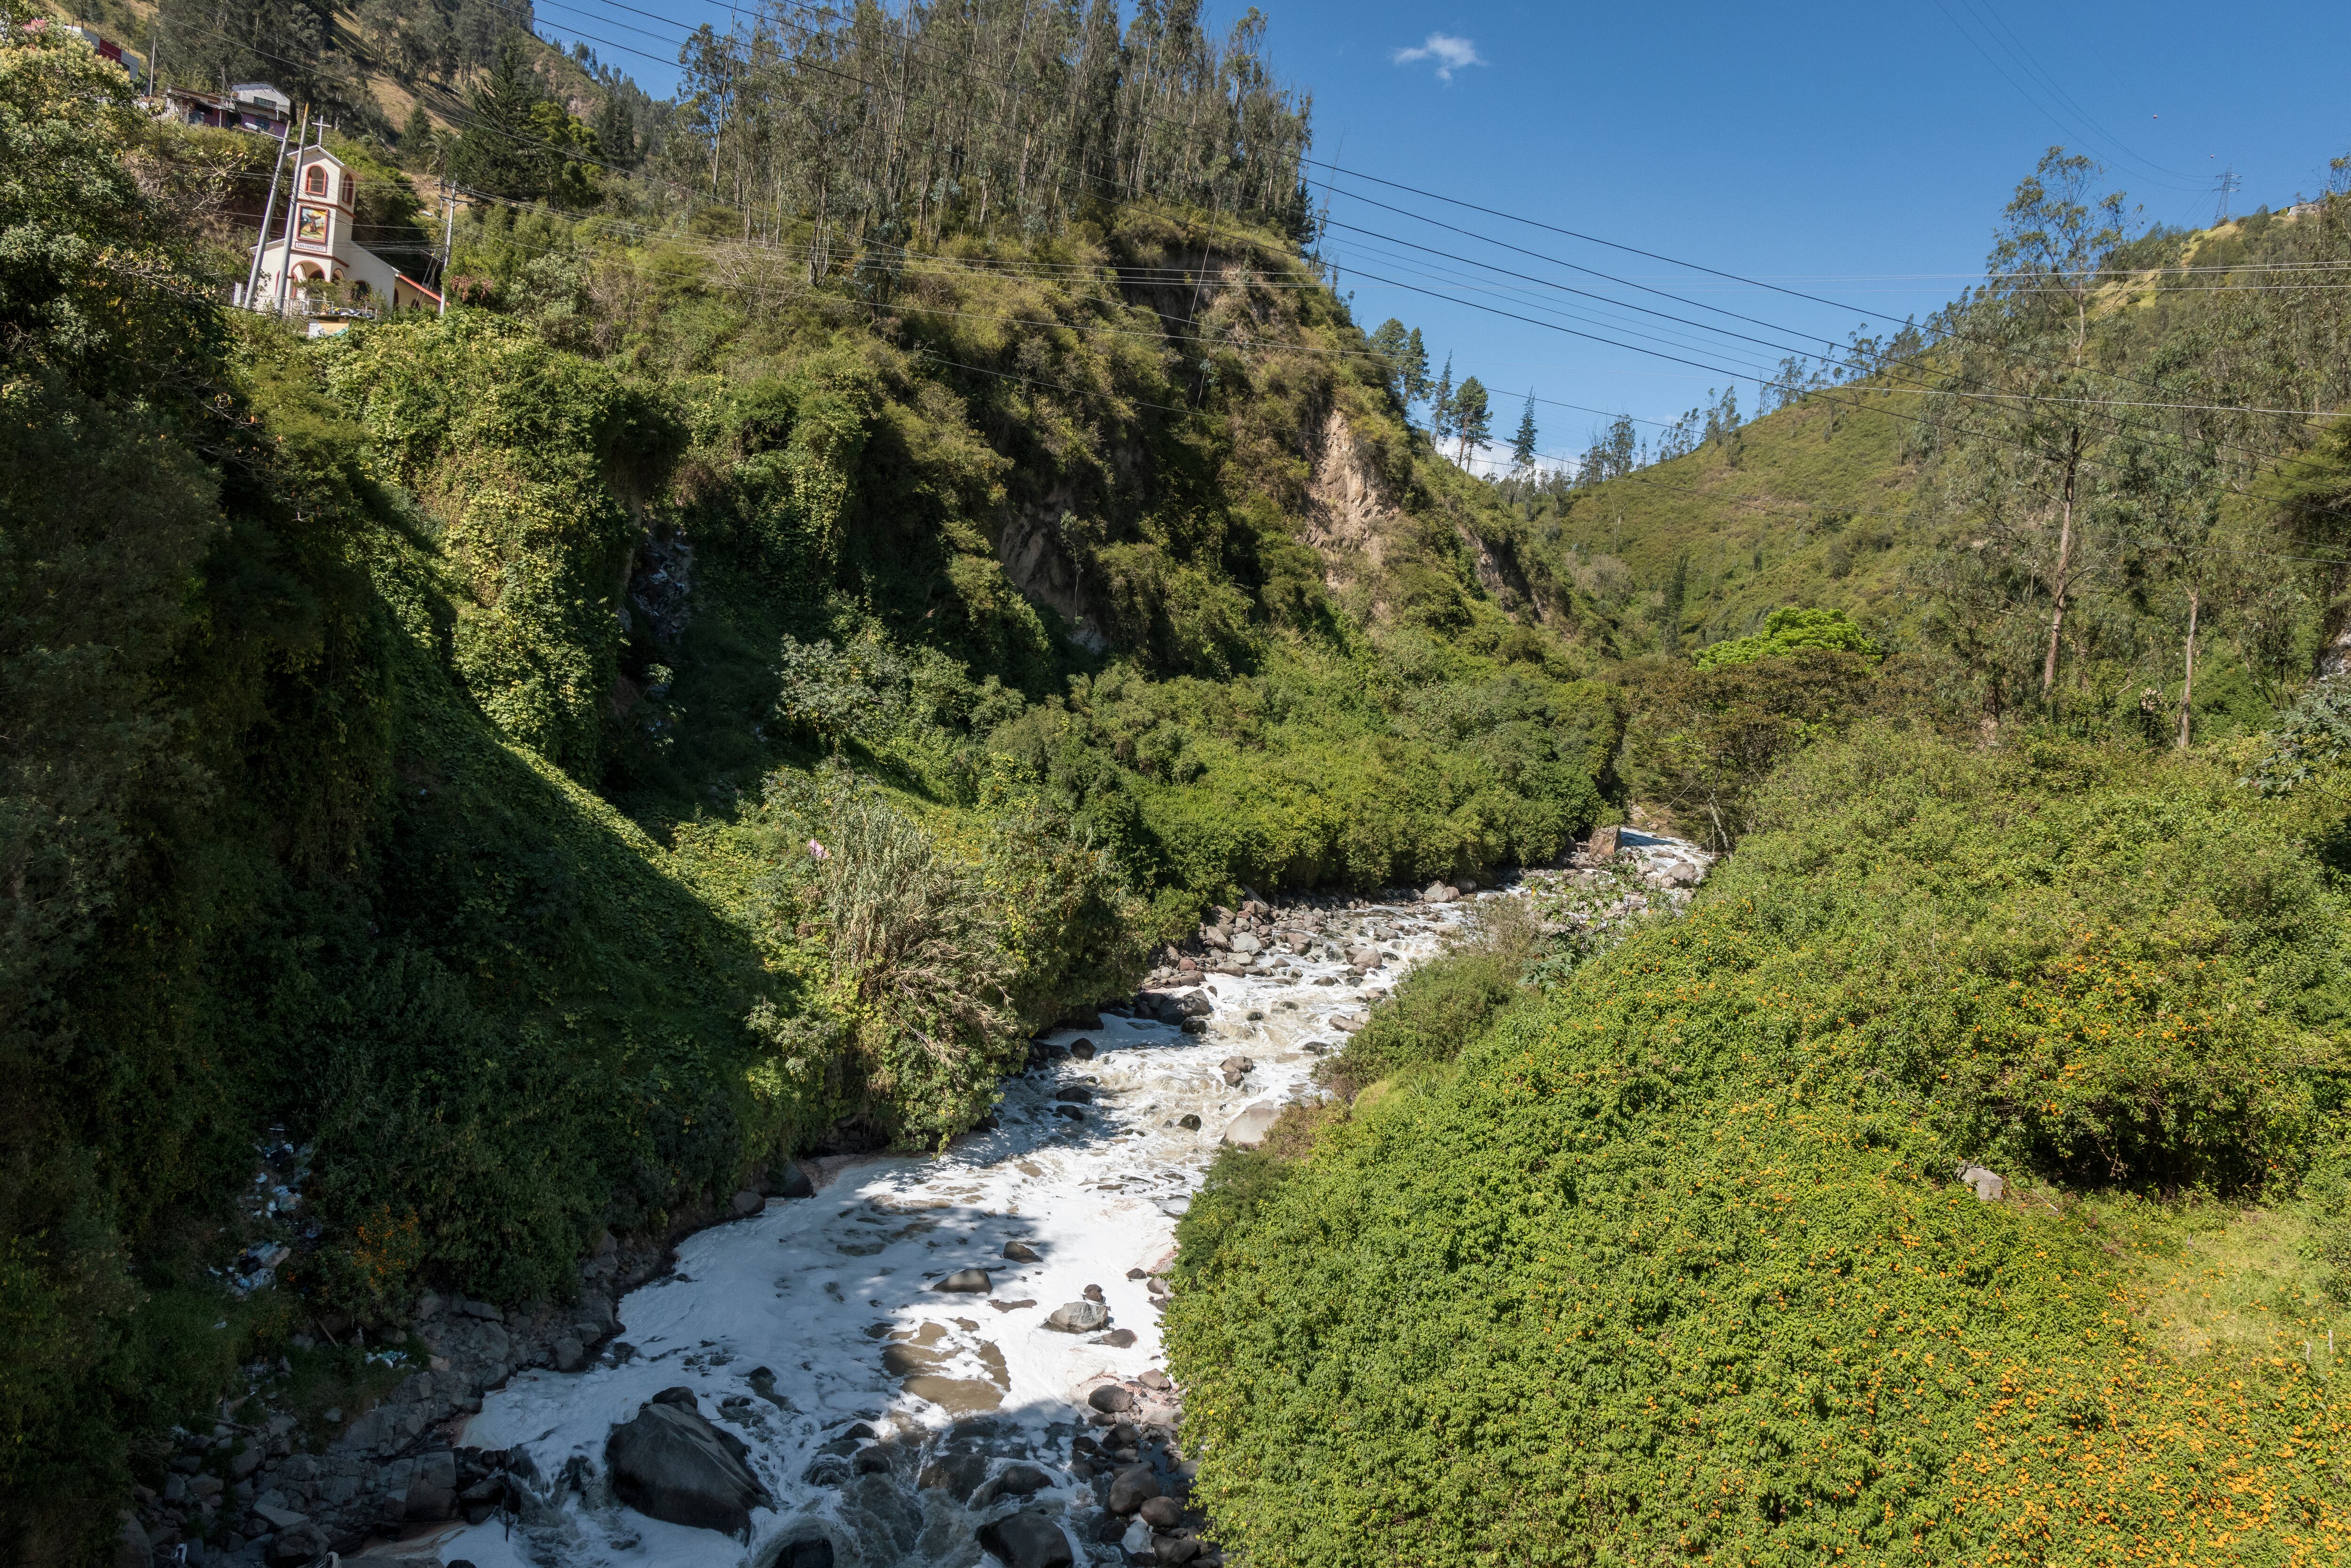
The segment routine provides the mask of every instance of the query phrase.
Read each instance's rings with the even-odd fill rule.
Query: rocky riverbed
[[[1224,911],[1126,1007],[1040,1038],[993,1120],[936,1156],[843,1156],[802,1162],[735,1201],[738,1218],[686,1238],[665,1270],[657,1258],[609,1249],[583,1265],[583,1306],[524,1314],[428,1298],[410,1348],[430,1363],[322,1455],[256,1453],[240,1505],[265,1527],[240,1557],[307,1563],[308,1549],[338,1542],[350,1561],[475,1564],[748,1564],[755,1568],[1155,1563],[1216,1564],[1186,1500],[1190,1472],[1175,1442],[1182,1398],[1163,1370],[1157,1324],[1179,1217],[1222,1142],[1254,1143],[1404,970],[1438,948],[1485,900],[1533,895],[1562,928],[1590,930],[1681,902],[1707,862],[1689,846],[1626,833],[1614,870],[1534,873],[1502,891],[1433,887],[1374,901],[1305,901]],[[377,1544],[354,1559],[355,1524]]]

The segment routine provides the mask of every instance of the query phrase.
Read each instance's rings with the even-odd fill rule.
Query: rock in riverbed
[[[1110,1512],[1123,1517],[1136,1514],[1146,1500],[1162,1495],[1162,1490],[1149,1467],[1138,1465],[1120,1470],[1113,1478],[1107,1491],[1106,1505]]]
[[[1076,1560],[1066,1535],[1056,1520],[1038,1511],[1025,1510],[981,1526],[976,1535],[981,1547],[1008,1568],[1071,1568]]]
[[[607,1443],[606,1458],[616,1495],[639,1512],[670,1522],[738,1534],[748,1527],[750,1508],[770,1505],[768,1494],[746,1465],[747,1447],[740,1439],[711,1424],[692,1406],[690,1392],[676,1389],[644,1404],[634,1419],[613,1428]],[[682,1402],[669,1395],[685,1395]]]
[[[1046,1326],[1060,1332],[1073,1333],[1092,1333],[1103,1328],[1109,1322],[1109,1312],[1103,1304],[1092,1301],[1081,1300],[1065,1304],[1048,1316]]]
[[[1259,1102],[1247,1108],[1228,1124],[1223,1135],[1223,1142],[1243,1148],[1255,1148],[1262,1143],[1280,1115],[1280,1108],[1270,1102]]]

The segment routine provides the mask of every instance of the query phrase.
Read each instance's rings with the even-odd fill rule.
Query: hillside
[[[268,1527],[229,1469],[263,1441],[227,1427],[198,1467],[238,1508],[163,1499],[229,1399],[267,1380],[292,1412],[269,1442],[323,1453],[388,1389],[444,1388],[394,1355],[425,1301],[610,1315],[618,1283],[811,1155],[933,1151],[987,1123],[1040,1031],[1213,963],[1202,925],[1267,899],[1494,880],[1633,816],[1731,856],[1686,917],[1489,929],[1385,1002],[1267,1152],[1227,1155],[1186,1224],[1169,1343],[1215,1539],[1263,1562],[2111,1558],[2129,1534],[2287,1563],[2341,1556],[2346,1508],[2326,1389],[2346,1278],[2341,701],[2305,677],[2340,657],[2351,429],[2314,416],[2351,390],[2346,310],[2245,281],[2345,251],[2351,205],[2102,247],[2092,268],[2010,269],[1893,350],[1660,464],[1488,483],[1446,460],[1311,251],[1306,98],[1273,78],[1255,13],[1218,40],[1187,10],[985,6],[700,39],[695,80],[729,80],[740,49],[779,63],[686,114],[461,5],[321,13],[311,78],[377,244],[431,255],[423,189],[444,171],[466,190],[441,263],[453,306],[314,340],[225,308],[271,147],[141,115],[120,71],[0,0],[0,665],[19,708],[0,749],[0,1555],[42,1565],[110,1559],[123,1513],[223,1548]],[[164,22],[225,39],[190,79],[252,59],[260,9],[166,5]],[[2013,1200],[1986,1205],[1947,1177],[1964,1160],[2001,1168]],[[1020,84],[982,115],[963,60]]]
[[[1556,571],[1581,583],[1618,621],[1617,647],[1626,654],[1685,652],[1752,632],[1780,606],[1838,609],[1868,627],[1915,694],[1949,723],[2055,717],[2080,733],[2143,739],[2175,723],[2193,641],[2189,734],[2216,741],[2259,731],[2300,685],[2345,623],[2340,520],[2283,497],[2329,494],[2336,462],[2326,412],[2351,398],[2351,316],[2336,290],[2290,287],[2278,279],[2340,265],[2351,245],[2351,204],[2339,194],[2285,215],[2262,212],[2211,230],[2086,235],[2095,169],[2055,154],[2019,192],[2037,204],[1996,238],[1996,252],[2072,231],[2082,270],[2019,275],[1940,311],[1905,350],[1862,342],[1835,374],[1790,387],[1783,406],[1663,462],[1578,482],[1507,480],[1501,486]],[[2074,528],[2061,531],[2051,455],[2069,441],[2079,455]],[[2074,296],[2053,279],[2078,277],[2085,333],[2079,365],[2060,376]],[[2067,601],[2053,690],[2040,689],[2053,597]],[[2062,188],[2080,204],[2067,215],[2050,204]]]
[[[1321,1111],[1293,1111],[1292,1156],[1228,1151],[1185,1223],[1170,1346],[1220,1544],[1266,1564],[1640,1561],[2106,1562],[2158,1548],[2180,1562],[2332,1563],[2351,1547],[2332,1335],[2351,1333],[2340,1276],[2344,964],[2338,894],[2304,846],[2299,810],[2252,810],[2227,771],[2045,742],[2010,755],[1959,748],[1883,724],[1808,754],[1776,778],[1751,835],[1681,920],[1658,920],[1562,981],[1488,999],[1489,1026],[1433,1039],[1364,1030],[1385,1048],[1333,1082],[1379,1080]],[[1440,967],[1408,981],[1395,1008],[1441,1009],[1465,981]],[[2005,1189],[1972,1190],[1953,1173],[1987,1166]]]
[[[781,287],[764,248],[712,241],[693,218],[607,222],[481,202],[465,216],[452,269],[479,305],[308,343],[209,303],[242,266],[225,206],[179,199],[252,173],[233,134],[158,129],[130,111],[121,74],[73,46],[19,30],[0,50],[12,144],[5,221],[57,240],[8,279],[7,668],[27,707],[9,746],[6,1146],[1,1485],[14,1559],[64,1562],[101,1551],[133,1480],[160,1485],[158,1435],[206,1407],[241,1363],[287,1355],[318,1408],[360,1402],[375,1374],[341,1334],[391,1333],[425,1284],[496,1301],[565,1296],[600,1236],[655,1247],[793,1153],[935,1145],[985,1116],[1032,1029],[1131,991],[1207,905],[1259,891],[1370,887],[1548,860],[1609,812],[1622,703],[1591,674],[1604,622],[1573,586],[1522,569],[1509,512],[1407,429],[1357,330],[1276,225],[1140,196],[1030,241],[963,236],[811,287]],[[290,1219],[235,1205],[271,1128],[304,1151]]]

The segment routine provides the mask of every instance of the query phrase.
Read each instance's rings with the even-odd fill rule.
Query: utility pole
[[[281,132],[279,152],[273,166],[273,173],[242,303],[247,309],[257,309],[256,294],[260,267],[266,248],[279,181],[283,172],[289,137],[292,129],[290,125]],[[290,261],[290,221],[288,249]]]
[[[442,183],[444,209],[444,240],[440,264],[438,282],[440,286],[437,315],[445,319],[447,297],[449,287],[448,270],[452,251],[454,230],[454,194],[444,176]]]
[[[301,131],[298,137],[293,166],[293,184],[288,194],[286,254],[274,293],[274,302],[277,314],[282,318],[285,313],[289,292],[293,260],[291,243],[295,229],[294,214],[300,197],[301,162],[308,147],[309,107],[306,104],[302,110]]]
[[[2230,220],[2230,196],[2241,187],[2241,177],[2235,175],[2232,163],[2216,180],[2215,188],[2218,201],[2216,225],[2226,225]]]

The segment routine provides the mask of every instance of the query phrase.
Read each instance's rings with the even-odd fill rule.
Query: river
[[[1006,1082],[997,1129],[959,1138],[942,1155],[809,1161],[819,1191],[694,1235],[679,1246],[675,1270],[625,1297],[619,1338],[584,1372],[525,1371],[488,1396],[463,1442],[528,1454],[539,1500],[514,1530],[494,1521],[435,1541],[442,1561],[499,1568],[533,1564],[819,1565],[827,1542],[837,1568],[956,1568],[983,1562],[974,1529],[1019,1499],[972,1483],[1025,1460],[1050,1479],[1027,1502],[1062,1520],[1077,1562],[1124,1560],[1098,1536],[1097,1493],[1071,1471],[1076,1438],[1115,1439],[1088,1420],[1087,1394],[1106,1382],[1155,1384],[1163,1355],[1151,1284],[1173,1257],[1175,1226],[1236,1117],[1312,1092],[1311,1070],[1372,1000],[1438,945],[1489,893],[1460,902],[1315,904],[1342,948],[1374,941],[1382,963],[1360,977],[1343,961],[1285,959],[1280,974],[1206,977],[1207,1030],[1196,1036],[1154,1019],[1105,1014],[1098,1029],[1058,1030],[1045,1039],[1071,1053]],[[688,1388],[702,1413],[738,1437],[777,1507],[753,1511],[749,1539],[661,1522],[620,1505],[602,1478],[606,1437],[658,1391]],[[1176,1485],[1176,1455],[1148,1439],[1174,1419],[1174,1406],[1145,1394],[1138,1457]],[[1097,1286],[1111,1333],[1058,1333],[1046,1320]],[[967,1294],[932,1288],[951,1270],[987,1270],[989,1288]],[[1238,1087],[1228,1086],[1219,1064],[1237,1054],[1255,1064]],[[1092,1094],[1074,1121],[1056,1096],[1073,1088]],[[1009,1242],[1034,1252],[1034,1262],[1007,1259]]]

